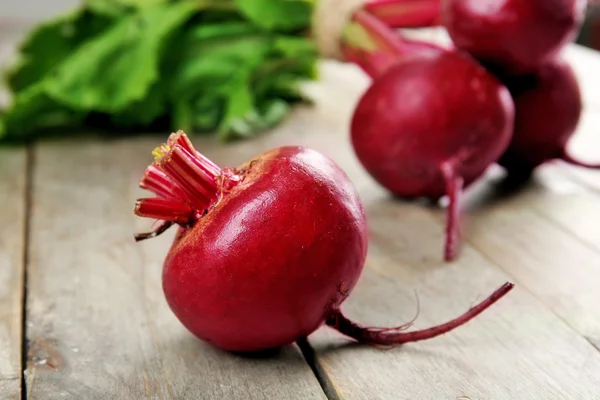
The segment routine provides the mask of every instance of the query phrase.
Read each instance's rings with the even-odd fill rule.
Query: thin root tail
[[[338,308],[325,322],[328,326],[353,339],[360,343],[375,346],[395,346],[406,343],[430,339],[449,332],[463,325],[480,314],[485,310],[495,303],[513,289],[514,283],[506,282],[492,294],[460,316],[452,320],[437,326],[415,331],[409,332],[404,331],[408,325],[413,323],[406,324],[393,328],[364,327],[346,318]]]
[[[158,236],[163,233],[171,227],[174,223],[170,221],[162,221],[156,229],[152,231],[143,233],[139,233],[134,236],[136,242],[137,242],[148,239]]]

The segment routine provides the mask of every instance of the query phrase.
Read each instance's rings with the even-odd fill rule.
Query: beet
[[[506,83],[514,99],[516,109],[514,133],[509,148],[497,163],[505,168],[512,179],[525,180],[529,178],[536,167],[548,161],[560,159],[575,165],[592,168],[600,168],[600,165],[589,164],[577,160],[566,151],[568,141],[576,130],[582,112],[582,100],[580,88],[572,68],[562,58],[556,58],[538,69],[536,73],[507,79]]]
[[[240,352],[257,351],[283,346],[305,338],[324,324],[359,342],[372,345],[393,345],[431,338],[452,330],[476,316],[512,289],[512,283],[506,283],[489,297],[458,318],[440,326],[412,332],[402,332],[407,326],[392,328],[372,328],[362,327],[344,317],[339,308],[355,286],[362,272],[368,248],[366,218],[359,196],[343,171],[332,161],[314,150],[293,146],[272,149],[235,168],[222,169],[195,150],[183,131],[170,135],[168,142],[154,150],[155,161],[147,170],[139,185],[154,192],[158,197],[137,200],[136,215],[163,220],[163,224],[153,233],[137,235],[138,240],[154,236],[175,223],[180,227],[164,262],[162,281],[167,304],[184,326],[197,337],[222,349]]]
[[[582,24],[587,4],[587,0],[442,0],[442,21],[456,47],[468,52],[480,60],[505,74],[522,74],[532,72],[539,66],[558,54],[561,49],[575,38]]]
[[[352,143],[358,159],[375,180],[395,195],[404,198],[428,198],[434,201],[447,194],[450,198],[444,258],[448,261],[455,259],[459,242],[458,213],[460,192],[484,173],[505,151],[511,138],[514,118],[514,105],[508,90],[503,84],[472,58],[459,52],[446,51],[400,58],[397,64],[383,72],[363,95],[355,109],[351,124]]]

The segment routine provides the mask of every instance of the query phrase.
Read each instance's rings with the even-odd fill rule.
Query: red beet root
[[[499,160],[499,164],[506,168],[511,177],[519,180],[529,178],[533,170],[538,166],[550,160],[560,159],[576,165],[593,168],[600,168],[600,165],[592,165],[578,161],[569,154],[566,149],[568,140],[574,133],[580,118],[582,106],[581,92],[575,75],[570,67],[564,60],[558,58],[538,69],[536,73],[507,80],[507,84],[513,96],[516,108],[515,128],[512,140],[508,150]]]
[[[362,205],[354,188],[344,173],[334,162],[315,151],[300,147],[283,147],[271,150],[234,169],[221,169],[197,152],[183,133],[171,134],[168,143],[155,150],[156,164],[149,167],[142,181],[142,186],[156,193],[158,198],[137,200],[136,215],[161,219],[166,223],[179,225],[179,231],[165,260],[163,270],[163,289],[169,306],[185,327],[199,338],[220,348],[232,351],[256,351],[283,346],[305,338],[324,323],[359,342],[374,345],[393,345],[435,337],[460,326],[480,313],[512,289],[512,283],[505,284],[485,300],[456,319],[438,327],[412,332],[401,332],[406,326],[385,329],[360,327],[343,316],[339,308],[359,279],[367,253],[367,228]],[[143,234],[139,240],[153,235]]]
[[[574,39],[582,23],[587,3],[587,0],[442,0],[443,22],[456,47],[468,52],[480,60],[505,74],[521,74],[531,72],[537,67],[555,56],[566,44]]]
[[[423,56],[414,56],[403,59],[376,79],[360,100],[354,113],[351,126],[352,143],[358,158],[370,174],[383,186],[399,197],[408,198],[428,198],[436,200],[445,195],[450,196],[445,249],[445,260],[449,261],[455,258],[459,241],[458,214],[461,191],[484,173],[488,166],[495,162],[506,149],[511,138],[514,115],[514,105],[508,89],[478,63],[461,53],[447,51]]]

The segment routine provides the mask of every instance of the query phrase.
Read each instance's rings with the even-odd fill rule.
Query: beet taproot
[[[365,328],[344,317],[340,308],[359,280],[366,258],[368,241],[365,212],[358,195],[345,173],[330,159],[316,151],[298,146],[286,146],[270,150],[235,168],[220,168],[194,149],[186,135],[181,131],[171,135],[168,141],[155,150],[155,161],[147,170],[139,186],[154,192],[158,197],[137,200],[135,215],[163,220],[155,232],[137,235],[138,240],[151,238],[175,223],[180,227],[164,262],[162,280],[167,303],[184,326],[197,337],[222,349],[239,352],[251,352],[275,348],[302,340],[324,324],[359,342],[372,345],[393,345],[432,338],[460,326],[480,313],[512,289],[513,283],[505,283],[490,296],[458,318],[436,327],[405,333],[407,325],[391,328]]]

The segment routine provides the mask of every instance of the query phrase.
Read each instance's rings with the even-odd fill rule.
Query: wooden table
[[[303,353],[294,345],[263,357],[244,357],[219,351],[193,338],[169,311],[160,288],[161,263],[174,232],[136,245],[132,234],[147,229],[150,222],[132,215],[134,200],[144,193],[136,186],[143,169],[151,160],[150,151],[165,136],[150,136],[108,141],[86,136],[78,139],[41,141],[29,148],[0,148],[0,399],[281,399],[496,399],[600,399],[600,173],[550,163],[537,171],[536,182],[509,198],[497,195],[495,168],[468,192],[463,221],[465,242],[459,261],[447,264],[441,261],[444,209],[393,200],[360,168],[347,139],[348,122],[355,102],[369,82],[355,67],[323,62],[321,82],[306,86],[316,102],[315,107],[298,107],[291,118],[273,132],[251,140],[224,146],[207,137],[193,137],[197,147],[220,164],[234,166],[252,156],[280,144],[308,145],[332,157],[346,170],[363,198],[370,224],[370,247],[364,276],[343,309],[350,316],[366,324],[393,325],[412,319],[416,309],[415,290],[420,300],[420,315],[414,327],[424,327],[456,316],[507,279],[516,282],[516,290],[482,315],[449,335],[387,351],[353,345],[325,327],[308,339],[312,347]],[[583,84],[585,109],[572,150],[587,159],[600,159],[600,55],[573,45],[566,52]]]

